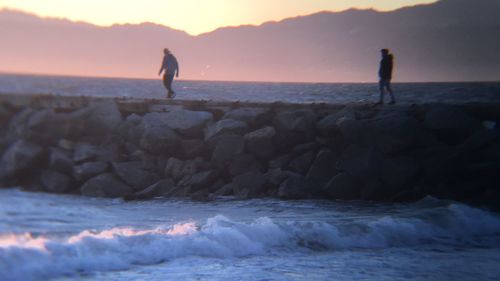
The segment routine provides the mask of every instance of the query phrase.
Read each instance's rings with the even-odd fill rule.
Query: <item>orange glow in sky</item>
[[[42,0],[0,0],[0,8],[7,8],[21,10],[46,17],[66,18],[75,21],[83,21],[103,26],[115,24],[151,22],[164,25],[187,32],[194,35],[211,31],[220,27],[229,26],[236,26],[249,24],[256,25],[269,21],[275,21],[291,17],[310,14],[321,11],[338,11],[353,8],[372,8],[383,11],[392,10],[405,6],[433,3],[437,0],[174,0]]]

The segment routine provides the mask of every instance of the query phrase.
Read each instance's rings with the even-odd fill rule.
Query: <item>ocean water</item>
[[[299,201],[283,201],[268,199],[240,201],[227,198],[208,203],[161,199],[145,202],[124,202],[120,200],[87,198],[78,196],[29,193],[13,189],[2,189],[0,193],[0,280],[275,280],[500,280],[500,218],[498,214],[457,203],[428,198],[414,204],[382,204],[355,202]]]
[[[173,87],[177,94],[176,99],[187,100],[242,101],[263,102],[323,103],[359,103],[376,102],[379,96],[378,91],[378,85],[374,83],[295,83],[229,82],[191,81],[176,80]],[[94,78],[51,76],[15,75],[0,74],[0,93],[39,94],[48,94],[76,96],[95,96],[139,98],[165,98],[166,94],[160,79],[154,80]],[[447,103],[488,102],[500,102],[500,82],[492,82],[472,83],[468,82],[458,83],[453,83],[394,83],[393,87],[399,104],[406,104],[436,102]]]
[[[124,202],[120,200],[97,199],[74,196],[24,192],[16,189],[0,189],[0,281],[23,280],[253,280],[469,280],[500,280],[500,214],[452,202],[428,198],[413,204],[381,204],[370,202],[285,201],[270,199],[240,201],[224,198],[209,203],[161,199],[144,202]],[[176,99],[196,100],[315,103],[366,103],[378,100],[377,84],[314,84],[175,81]],[[109,79],[46,76],[10,75],[2,74],[0,78],[0,93],[40,94],[150,98],[163,98],[165,94],[160,80]],[[456,103],[500,101],[500,83],[395,83],[394,88],[398,102],[404,104],[434,102]]]

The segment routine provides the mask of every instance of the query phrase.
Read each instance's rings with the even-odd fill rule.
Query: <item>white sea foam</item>
[[[33,235],[28,233],[0,235],[0,271],[3,275],[1,280],[39,280],[72,274],[99,271],[122,270],[138,265],[156,264],[182,257],[191,257],[226,258],[256,256],[274,253],[341,250],[363,248],[410,247],[417,245],[437,243],[492,245],[498,246],[500,233],[500,220],[496,215],[480,210],[457,204],[452,204],[447,207],[436,208],[412,217],[387,216],[363,222],[358,221],[336,224],[321,222],[290,221],[276,222],[264,216],[249,222],[237,222],[220,215],[210,218],[204,222],[186,222],[167,227],[151,229],[113,228],[102,231],[86,230],[77,234],[64,237],[47,237],[43,235]]]

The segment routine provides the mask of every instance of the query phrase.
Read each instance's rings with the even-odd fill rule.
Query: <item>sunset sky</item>
[[[169,0],[73,0],[0,0],[0,8],[6,8],[20,10],[36,14],[40,16],[49,17],[65,18],[76,21],[83,21],[104,26],[115,24],[150,22],[157,23],[188,32],[193,35],[209,32],[220,27],[250,24],[260,24],[267,21],[279,20],[300,15],[306,15],[321,11],[337,11],[352,8],[372,8],[383,11],[391,10],[406,6],[436,2],[436,0],[178,0],[174,1]]]

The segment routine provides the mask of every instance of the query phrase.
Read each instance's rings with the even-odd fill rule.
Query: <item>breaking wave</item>
[[[124,270],[134,266],[156,264],[182,257],[198,257],[221,258],[242,257],[301,251],[334,251],[396,247],[411,247],[425,245],[463,245],[483,247],[500,247],[500,219],[496,214],[459,204],[452,204],[443,207],[425,208],[410,214],[383,216],[376,218],[352,220],[344,223],[295,221],[274,221],[266,216],[247,222],[238,222],[219,215],[202,222],[191,221],[153,229],[114,228],[102,231],[87,230],[71,235],[38,235],[29,233],[0,235],[0,271],[3,275],[2,280],[40,280],[99,271]]]

